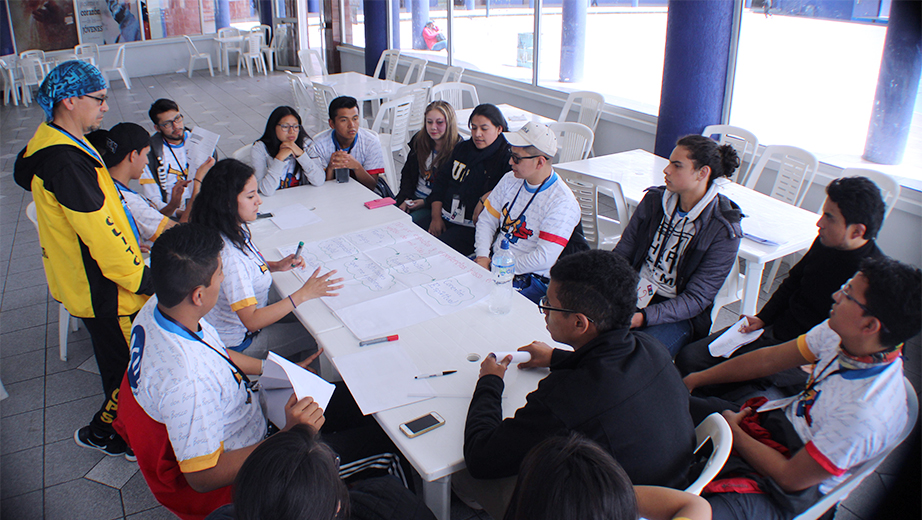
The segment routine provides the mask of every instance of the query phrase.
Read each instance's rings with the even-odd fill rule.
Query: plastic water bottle
[[[491,271],[494,283],[489,304],[490,311],[495,314],[506,314],[510,312],[513,290],[513,280],[515,273],[515,260],[509,249],[509,241],[503,238],[500,251],[496,252],[493,257],[491,263]]]

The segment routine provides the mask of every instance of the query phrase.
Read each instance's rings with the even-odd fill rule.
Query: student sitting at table
[[[431,207],[429,223],[420,222],[420,226],[427,227],[430,233],[462,254],[468,256],[474,253],[475,223],[483,207],[484,199],[510,168],[511,151],[503,133],[508,130],[508,124],[499,109],[491,104],[481,104],[474,109],[469,119],[471,138],[456,145],[449,160],[442,166],[436,175],[427,202]]]
[[[531,360],[518,368],[547,367],[551,369],[512,417],[503,419],[503,378],[511,356],[498,360],[490,354],[484,359],[467,415],[464,434],[464,458],[468,469],[452,477],[457,490],[479,502],[495,518],[501,518],[522,461],[530,449],[549,437],[578,432],[599,443],[617,459],[635,484],[684,487],[695,444],[695,432],[688,410],[688,394],[666,351],[651,336],[630,332],[629,325],[636,301],[637,275],[624,258],[598,249],[561,257],[551,269],[547,295],[538,307],[543,313],[552,340],[573,346],[573,352],[554,348],[537,341],[518,349],[531,354]]]
[[[580,220],[580,208],[571,190],[554,172],[551,162],[557,151],[557,141],[554,133],[544,124],[529,122],[517,132],[504,134],[511,147],[511,172],[506,174],[491,192],[484,202],[485,211],[481,213],[477,222],[475,240],[476,262],[486,269],[490,269],[490,252],[499,248],[503,239],[508,239],[511,251],[515,259],[515,288],[536,304],[546,294],[549,271],[565,248],[574,229]]]
[[[827,197],[818,223],[818,236],[802,259],[793,266],[785,279],[756,316],[746,316],[748,323],[742,330],[747,333],[764,328],[762,335],[751,343],[740,347],[731,357],[738,356],[757,349],[783,343],[795,339],[826,319],[835,293],[858,269],[862,259],[884,256],[874,241],[884,220],[885,206],[878,187],[866,177],[850,177],[833,180],[826,188]],[[741,384],[723,385],[702,389],[710,395],[720,395],[732,401],[735,397],[774,386],[791,395],[802,390],[807,375],[802,370],[795,368],[760,380]],[[702,370],[723,362],[725,358],[711,356],[707,346],[727,330],[725,329],[686,346],[675,358],[676,365],[683,375]]]
[[[631,320],[631,328],[644,331],[661,341],[673,357],[694,337],[703,337],[710,328],[710,309],[715,297],[737,259],[737,253],[742,236],[740,208],[732,201],[719,193],[715,179],[730,176],[739,165],[738,155],[730,145],[719,146],[713,139],[698,135],[690,135],[679,139],[665,170],[665,186],[649,188],[627,225],[613,252],[626,258],[640,274],[642,284],[653,288],[655,292],[648,305],[635,312]]]
[[[410,152],[401,173],[400,189],[395,201],[400,209],[409,213],[415,223],[429,222],[431,208],[425,202],[432,190],[432,183],[435,172],[450,159],[452,152],[460,140],[458,133],[455,112],[450,104],[441,100],[431,102],[426,109],[423,128],[414,136],[409,144]]]
[[[710,507],[706,501],[697,495],[669,488],[654,486],[633,486],[630,479],[617,461],[596,443],[576,433],[566,436],[552,437],[535,446],[523,460],[509,506],[503,520],[550,520],[569,519],[592,520],[634,520],[641,518],[652,520],[711,520]]]
[[[308,153],[310,157],[319,157],[319,161],[325,170],[326,180],[334,180],[346,182],[336,175],[338,169],[341,176],[348,169],[349,175],[370,189],[382,196],[391,196],[390,188],[380,175],[384,173],[384,152],[375,133],[362,127],[356,98],[341,96],[334,99],[329,105],[329,129],[316,135]]]
[[[798,515],[847,478],[853,470],[866,461],[891,448],[907,424],[908,408],[902,354],[903,343],[919,333],[922,326],[922,271],[885,257],[864,259],[859,271],[834,294],[828,319],[795,340],[750,352],[700,372],[690,373],[684,380],[689,390],[718,383],[745,381],[811,363],[813,367],[805,390],[793,397],[771,401],[761,396],[750,399],[741,406],[715,397],[690,399],[690,410],[697,421],[711,413],[721,411],[731,426],[734,451],[721,472],[701,493],[710,502],[715,520],[750,519],[788,520]]]
[[[296,357],[298,353],[316,348],[314,341],[297,320],[288,317],[297,306],[310,299],[336,295],[335,290],[343,287],[337,284],[343,278],[329,279],[335,270],[322,275],[317,268],[300,289],[270,304],[269,291],[272,281],[271,272],[285,271],[306,266],[303,258],[290,255],[278,261],[267,261],[253,242],[248,223],[256,219],[261,201],[253,168],[235,159],[225,159],[218,162],[202,183],[201,191],[192,208],[191,221],[219,231],[225,244],[221,252],[224,276],[217,302],[206,318],[217,329],[223,343],[232,350],[259,358],[266,358],[270,345],[275,353],[288,357]]]
[[[300,115],[294,108],[287,106],[279,106],[269,116],[264,133],[252,146],[250,156],[251,164],[254,168],[260,192],[264,195],[271,196],[277,190],[309,183],[318,187],[324,183],[325,175],[318,161],[306,153],[313,142],[303,127]]]

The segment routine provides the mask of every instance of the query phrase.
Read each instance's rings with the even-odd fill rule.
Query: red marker
[[[387,336],[359,342],[360,347],[386,342],[396,341],[399,339],[398,335],[390,335],[392,336]]]

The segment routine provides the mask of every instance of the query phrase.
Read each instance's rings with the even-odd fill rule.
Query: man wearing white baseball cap
[[[536,304],[546,294],[549,271],[566,246],[580,219],[580,208],[572,192],[553,170],[551,161],[557,152],[557,138],[545,124],[530,122],[516,132],[507,132],[503,135],[513,148],[510,163],[512,170],[501,179],[483,203],[485,210],[479,217],[476,226],[475,244],[476,262],[486,269],[490,268],[491,246],[498,248],[503,238],[509,239],[510,249],[516,260],[514,287]]]

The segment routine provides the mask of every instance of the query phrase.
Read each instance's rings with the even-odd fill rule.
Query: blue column
[[[216,30],[230,26],[230,13],[229,0],[214,0],[215,12],[215,28]]]
[[[387,49],[387,14],[386,2],[383,0],[363,0],[364,13],[365,49],[365,56],[366,74],[369,75],[373,74],[379,58],[382,53]]]
[[[391,6],[392,26],[392,31],[391,48],[396,49],[401,49],[400,38],[400,0],[392,0]]]
[[[464,6],[466,10],[474,10],[475,8],[475,1],[473,0],[464,0]],[[448,1],[452,1],[454,0],[450,0]]]
[[[667,158],[671,153],[678,138],[688,134],[700,133],[706,125],[720,123],[721,119],[727,75],[733,11],[733,0],[669,0],[662,85],[654,153]]]
[[[583,80],[586,34],[587,12],[588,6],[587,0],[562,0],[562,33],[559,78],[561,82],[577,82]]]
[[[411,6],[412,20],[411,24],[412,36],[412,45],[413,49],[424,50],[428,48],[422,36],[422,32],[429,19],[429,9],[430,5],[429,0],[411,0]]]
[[[8,10],[7,5],[7,0],[0,0],[0,55],[14,54],[14,48],[12,40],[10,21],[7,15]]]
[[[922,70],[922,29],[919,22],[922,18],[922,4],[917,0],[894,0],[891,4],[889,17],[873,110],[869,127],[863,158],[879,164],[897,165],[902,162],[907,143]]]

